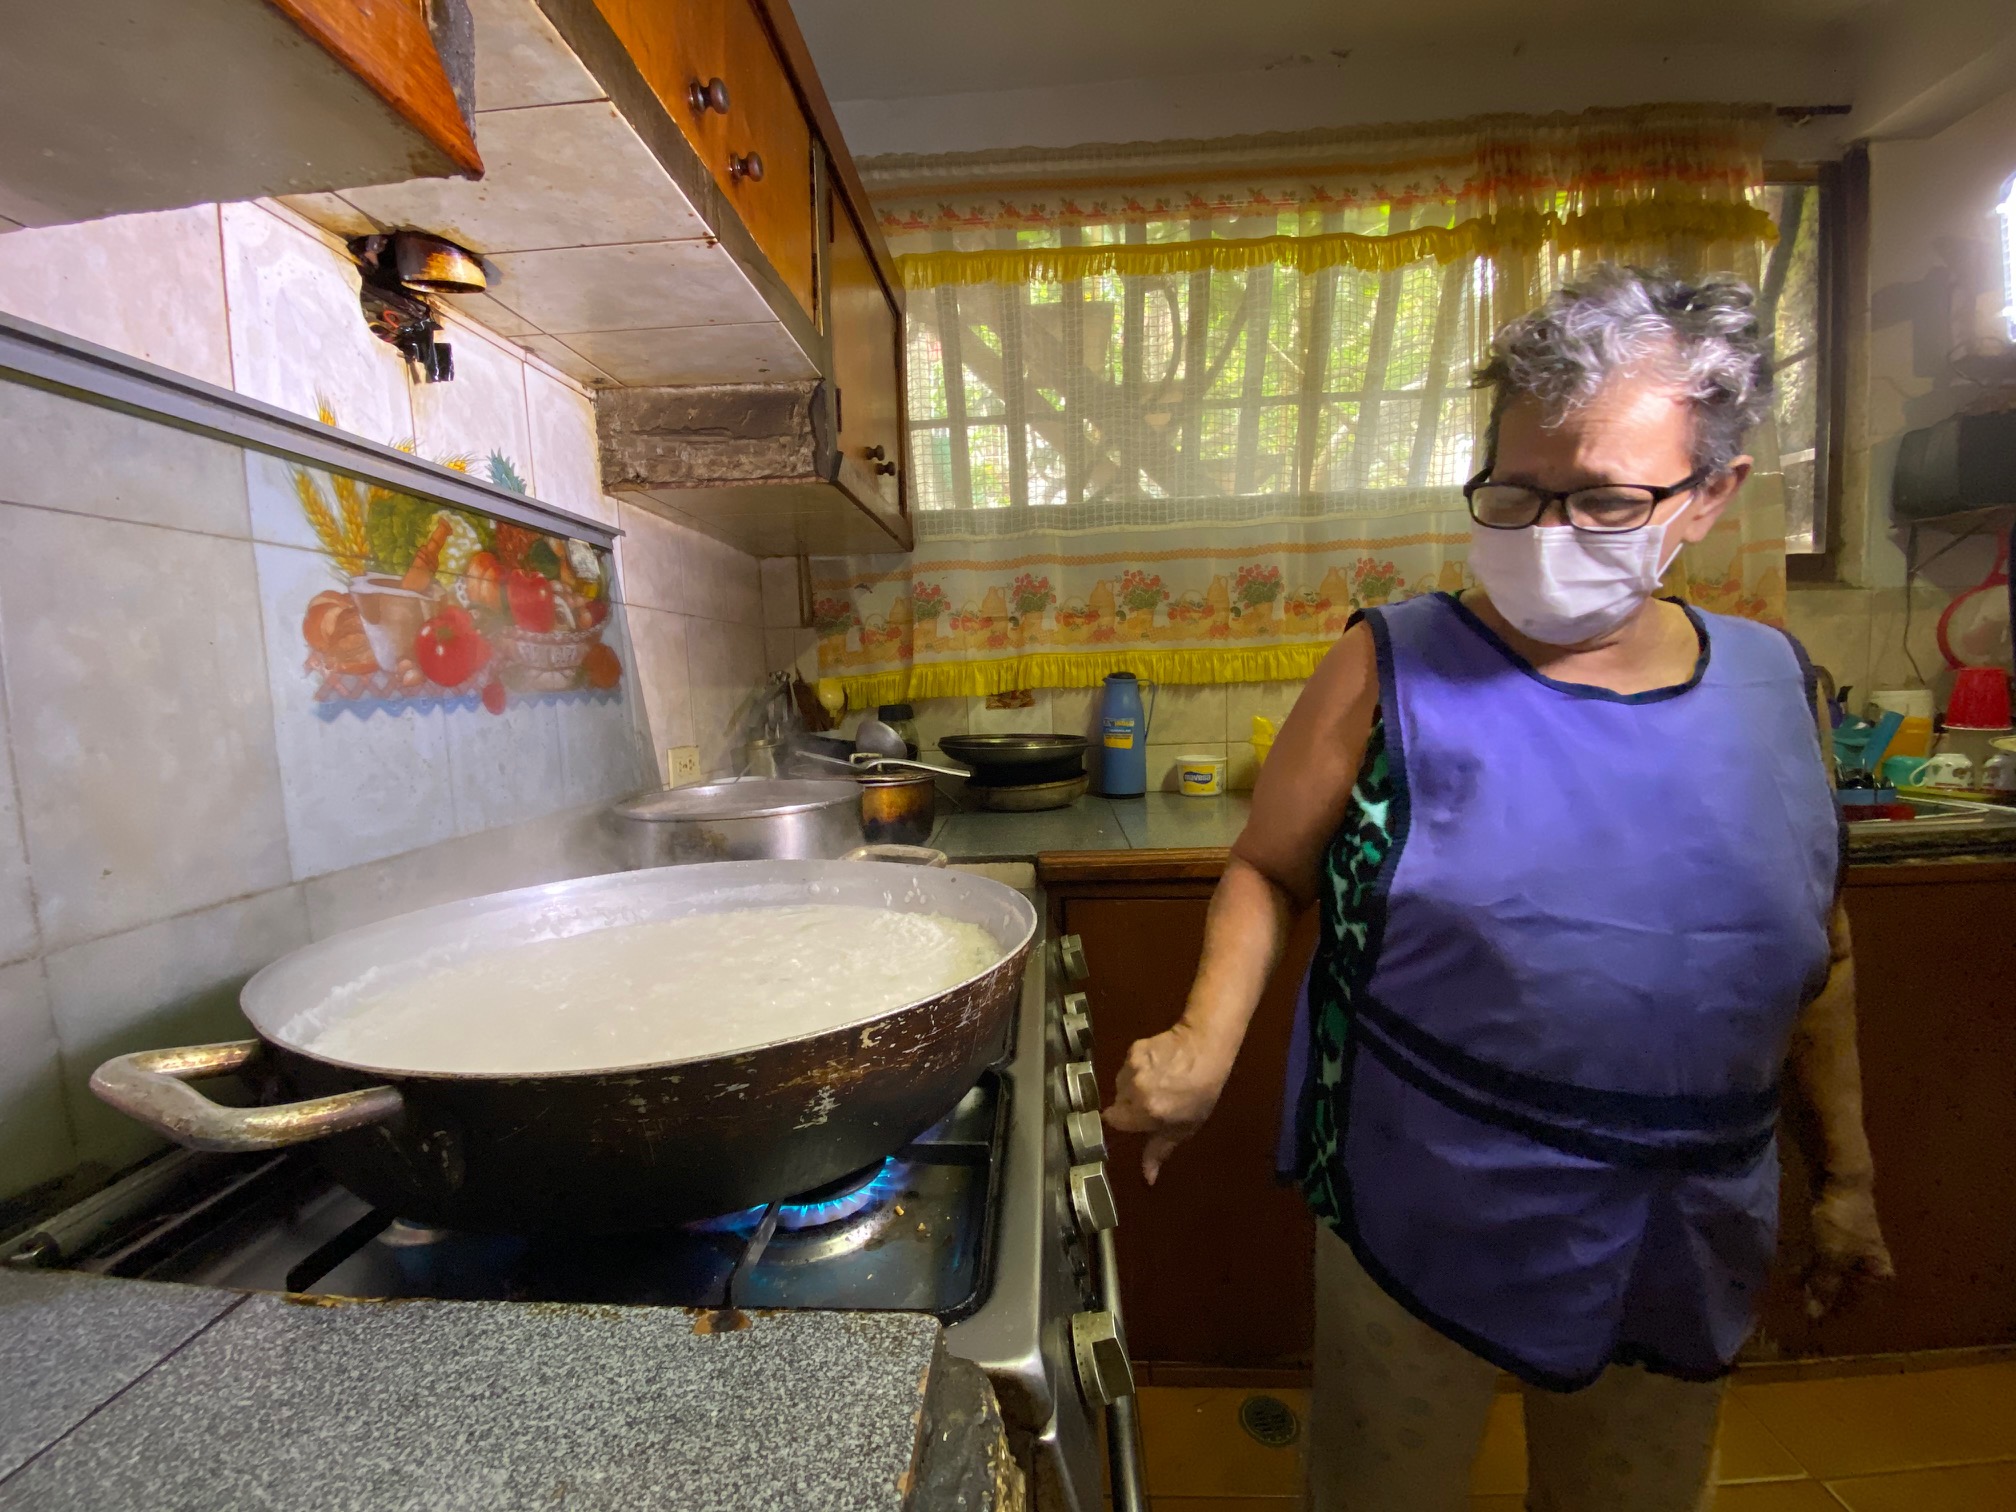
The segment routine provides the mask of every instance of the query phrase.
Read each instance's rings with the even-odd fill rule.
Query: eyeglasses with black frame
[[[1560,505],[1570,526],[1590,533],[1623,533],[1643,528],[1661,502],[1699,487],[1711,473],[1703,467],[1672,486],[1611,484],[1557,491],[1491,481],[1488,468],[1464,485],[1463,491],[1472,520],[1489,529],[1514,530],[1536,526],[1551,505]]]

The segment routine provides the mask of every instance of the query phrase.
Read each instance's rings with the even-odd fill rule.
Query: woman
[[[1770,626],[1700,613],[1654,595],[1675,554],[1706,536],[1750,471],[1742,440],[1770,399],[1769,363],[1749,289],[1605,268],[1502,330],[1478,382],[1494,391],[1484,470],[1468,485],[1475,591],[1366,610],[1327,657],[1282,729],[1209,915],[1201,964],[1180,1022],[1131,1048],[1107,1122],[1144,1135],[1147,1180],[1211,1112],[1296,913],[1319,902],[1322,932],[1305,991],[1307,1074],[1296,1095],[1297,1174],[1319,1223],[1317,1370],[1310,1438],[1315,1505],[1354,1512],[1456,1512],[1501,1366],[1526,1382],[1532,1507],[1543,1512],[1690,1512],[1708,1501],[1721,1381],[1748,1331],[1774,1250],[1780,1080],[1818,1176],[1816,1303],[1854,1274],[1888,1275],[1861,1115],[1848,934],[1838,902],[1839,830],[1816,737],[1810,678],[1797,644]]]

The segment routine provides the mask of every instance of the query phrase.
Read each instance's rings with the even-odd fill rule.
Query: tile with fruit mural
[[[607,638],[612,577],[608,553],[589,544],[317,469],[296,466],[289,470],[293,493],[330,568],[332,584],[302,606],[303,671],[314,683],[315,712],[323,719],[441,709],[503,713],[512,703],[613,701],[621,698],[623,659]],[[527,490],[512,459],[493,451],[486,459],[452,456],[436,460],[521,495]]]

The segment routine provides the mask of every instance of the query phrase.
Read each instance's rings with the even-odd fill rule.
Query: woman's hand
[[[1878,1222],[1871,1184],[1865,1181],[1829,1181],[1822,1186],[1812,1208],[1814,1255],[1805,1277],[1807,1312],[1816,1321],[1834,1308],[1844,1294],[1869,1281],[1894,1279],[1895,1270]]]
[[[1236,1040],[1229,1049],[1212,1043],[1189,1023],[1180,1021],[1168,1031],[1133,1043],[1120,1073],[1114,1103],[1103,1115],[1105,1123],[1116,1130],[1149,1135],[1141,1160],[1145,1180],[1153,1186],[1167,1157],[1199,1128],[1213,1110],[1232,1069],[1237,1049]]]

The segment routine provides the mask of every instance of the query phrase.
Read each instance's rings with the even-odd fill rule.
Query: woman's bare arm
[[[1105,1121],[1115,1129],[1149,1135],[1143,1156],[1143,1173],[1152,1185],[1171,1151],[1198,1129],[1215,1106],[1269,977],[1278,963],[1295,916],[1316,897],[1324,848],[1343,819],[1369,738],[1380,694],[1370,629],[1362,624],[1347,632],[1310,680],[1278,737],[1255,792],[1252,810],[1208,910],[1201,962],[1181,1017],[1170,1030],[1132,1045]]]
[[[1851,934],[1845,910],[1837,903],[1830,929],[1830,968],[1826,986],[1805,1008],[1794,1031],[1789,1058],[1791,1096],[1785,1122],[1804,1155],[1813,1187],[1814,1258],[1806,1279],[1809,1311],[1817,1317],[1833,1306],[1846,1287],[1860,1279],[1887,1279],[1895,1274],[1875,1211],[1873,1161],[1864,1125]]]

